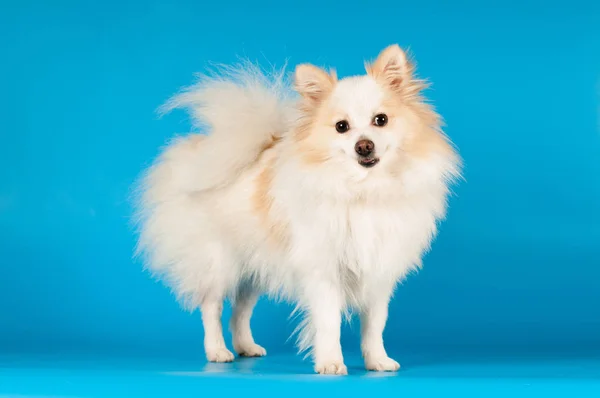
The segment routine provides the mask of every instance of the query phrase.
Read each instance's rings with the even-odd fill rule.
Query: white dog
[[[221,318],[224,299],[230,298],[233,308],[231,327],[234,351],[243,356],[265,356],[266,350],[254,341],[250,327],[251,313],[259,295],[265,293],[295,302],[304,316],[299,337],[300,350],[310,350],[318,374],[347,374],[340,343],[342,316],[352,309],[360,314],[363,356],[368,370],[395,371],[400,365],[386,354],[382,336],[388,314],[388,304],[396,284],[411,270],[418,268],[436,232],[436,225],[445,215],[449,186],[460,174],[461,159],[440,129],[440,117],[424,102],[421,92],[426,85],[413,75],[414,67],[397,44],[386,48],[373,63],[366,66],[366,75],[338,80],[334,71],[328,72],[310,64],[298,65],[294,75],[294,89],[299,94],[298,99],[281,74],[269,77],[251,65],[227,69],[216,76],[201,78],[200,82],[177,95],[166,106],[166,111],[178,107],[190,108],[196,123],[211,132],[207,135],[192,134],[171,143],[141,180],[138,219],[140,234],[138,252],[144,255],[148,268],[170,286],[186,309],[201,309],[205,335],[204,346],[208,361],[227,362],[234,359],[223,338]]]

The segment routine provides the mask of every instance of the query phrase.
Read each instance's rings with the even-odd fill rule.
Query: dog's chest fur
[[[320,203],[313,203],[314,208],[304,207],[304,211],[295,217],[294,238],[292,244],[297,246],[297,250],[314,253],[316,261],[322,261],[325,266],[334,266],[343,272],[348,272],[359,278],[366,277],[370,278],[377,277],[399,278],[411,268],[420,264],[420,258],[423,252],[427,248],[436,228],[435,219],[432,212],[421,204],[410,202],[403,204],[374,205],[367,203],[344,204]]]

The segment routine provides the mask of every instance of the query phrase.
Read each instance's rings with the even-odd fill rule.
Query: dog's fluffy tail
[[[197,83],[176,95],[161,108],[162,113],[178,108],[186,108],[191,114],[195,127],[201,128],[203,134],[192,134],[176,139],[167,146],[137,182],[133,198],[135,210],[133,222],[140,236],[135,255],[143,257],[146,266],[157,276],[164,277],[187,308],[193,308],[199,301],[197,295],[202,293],[200,282],[203,276],[180,278],[181,274],[190,275],[189,262],[185,257],[187,248],[194,244],[191,240],[197,239],[189,223],[202,222],[197,218],[190,219],[194,213],[189,211],[191,195],[225,187],[237,179],[244,169],[256,162],[261,152],[286,131],[293,115],[290,92],[282,71],[267,75],[255,66],[247,63],[234,68],[222,68],[210,76],[201,76]]]
[[[234,67],[221,67],[213,74],[200,76],[197,83],[177,94],[159,109],[162,114],[177,108],[186,109],[192,117],[193,125],[206,134],[194,134],[174,140],[161,155],[153,170],[168,169],[169,189],[171,194],[197,192],[222,187],[234,180],[244,168],[256,161],[259,154],[272,142],[274,137],[279,137],[287,130],[292,117],[290,90],[285,80],[284,69],[266,75],[259,67],[249,63],[243,63]]]

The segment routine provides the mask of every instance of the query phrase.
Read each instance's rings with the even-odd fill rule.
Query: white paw
[[[206,355],[208,361],[213,362],[232,362],[234,359],[234,355],[226,348],[218,348],[216,349],[207,350]]]
[[[266,350],[261,346],[257,344],[253,343],[248,343],[244,344],[238,344],[234,346],[235,350],[240,356],[251,357],[261,357],[267,354]]]
[[[347,368],[342,362],[329,362],[327,363],[317,364],[315,367],[315,371],[320,374],[335,375],[348,375]]]
[[[370,358],[364,362],[367,370],[378,371],[396,371],[400,369],[400,364],[394,360],[386,356],[387,357]]]

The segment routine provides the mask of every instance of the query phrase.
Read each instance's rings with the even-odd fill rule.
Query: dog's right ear
[[[301,64],[296,67],[295,74],[295,88],[298,93],[313,104],[322,101],[325,96],[331,92],[337,80],[335,72],[328,73],[324,70],[311,64]]]

